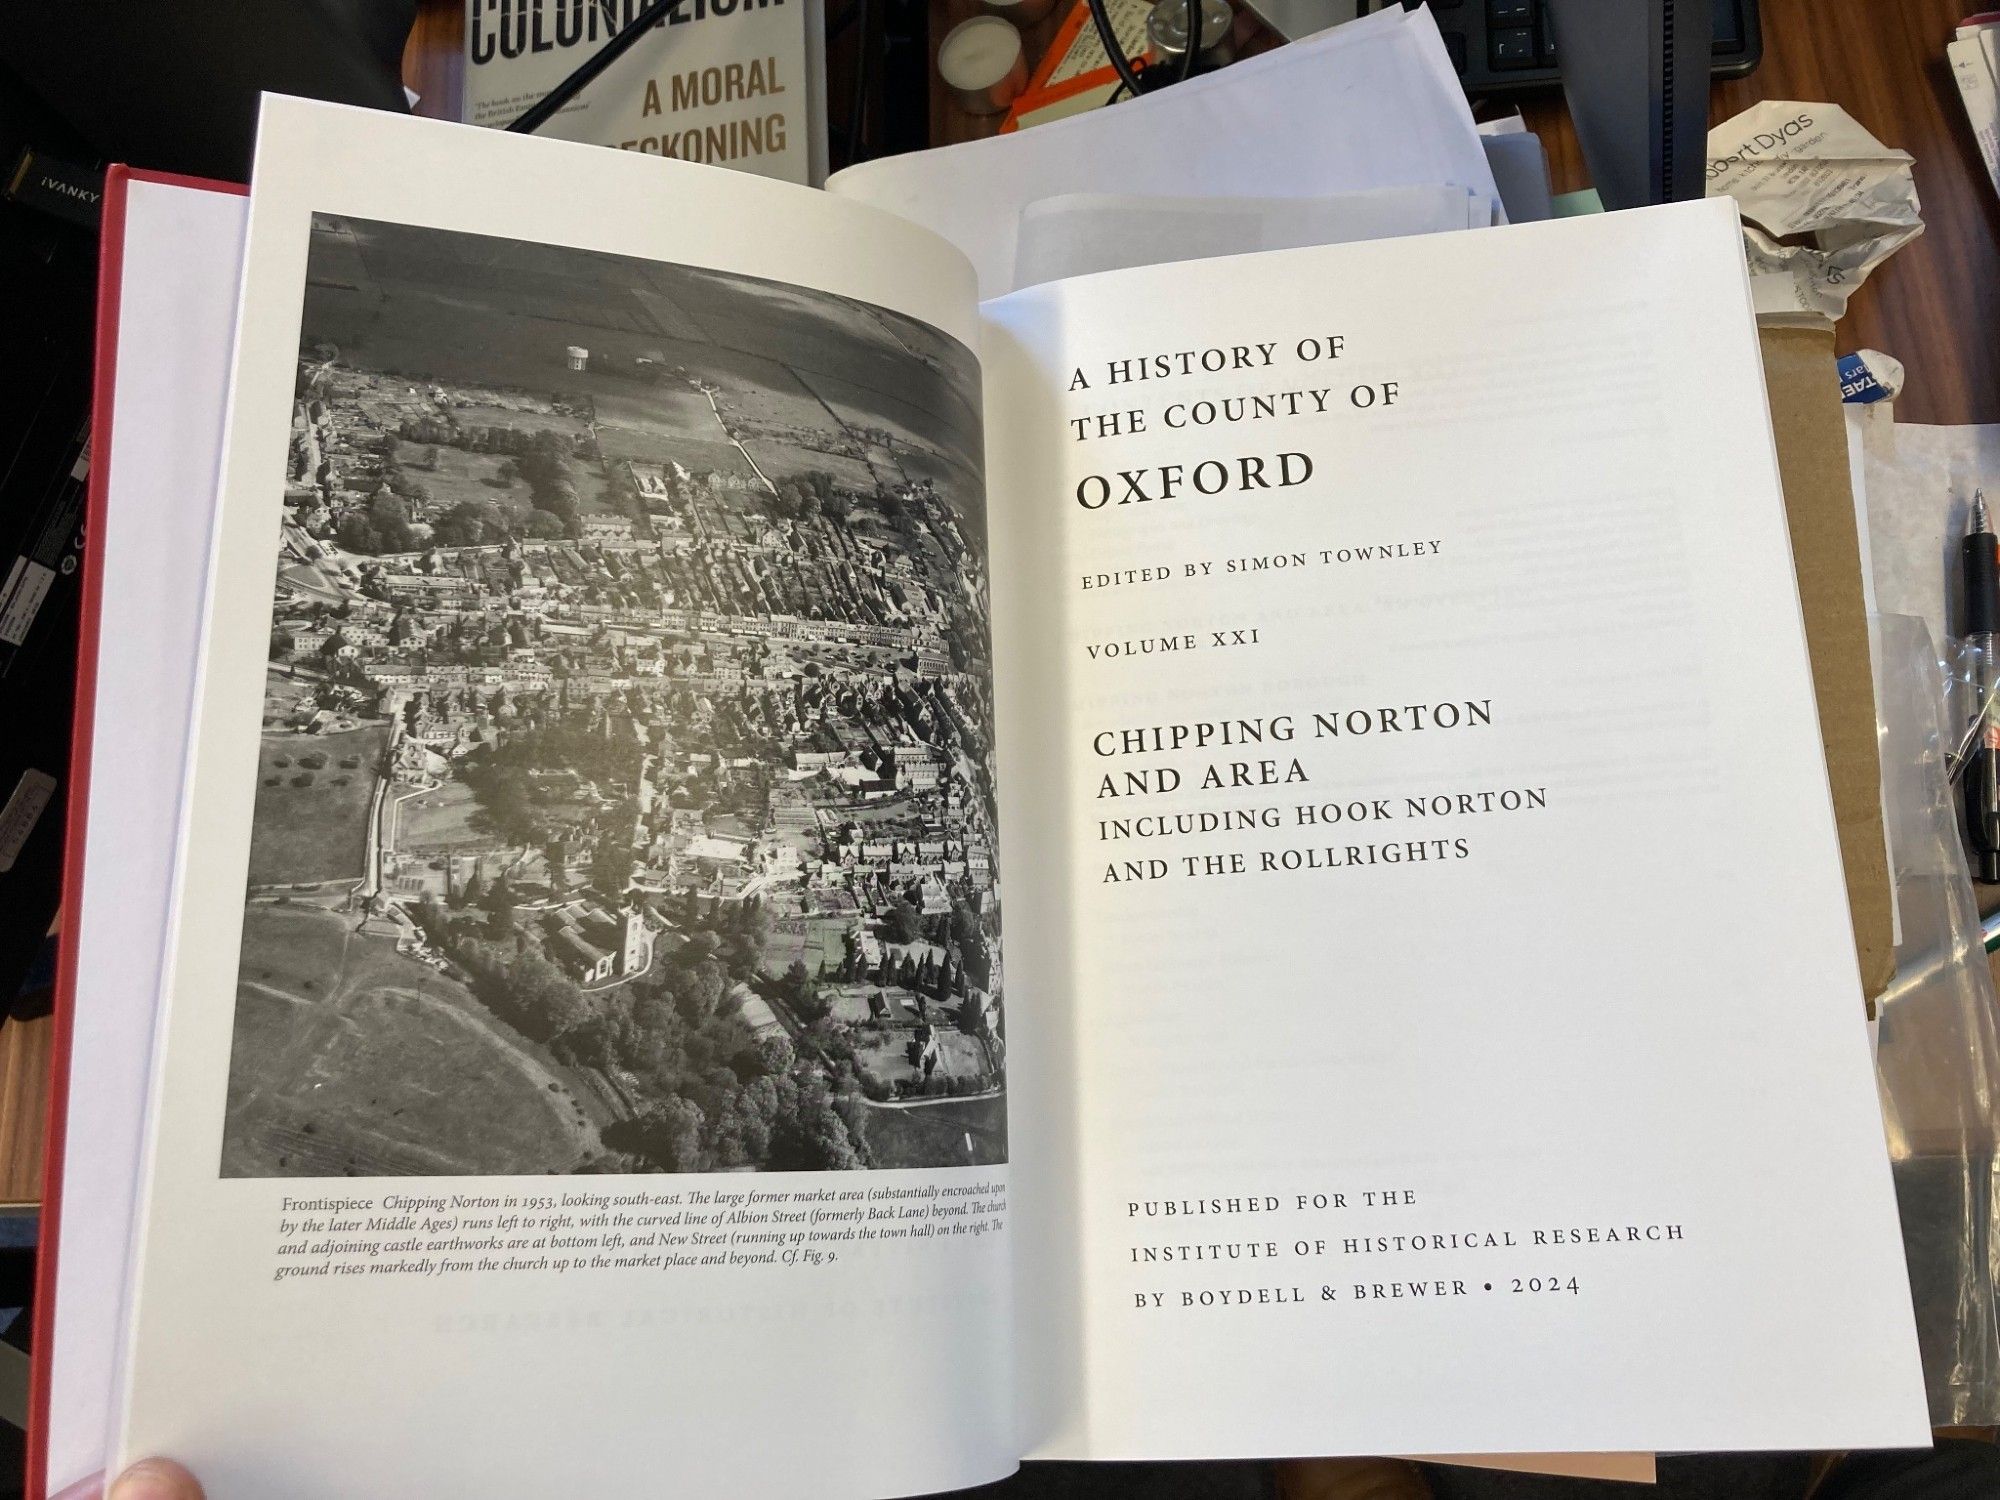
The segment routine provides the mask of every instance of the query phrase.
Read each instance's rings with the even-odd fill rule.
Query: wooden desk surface
[[[52,1025],[48,1017],[27,1021],[9,1020],[0,1030],[0,1204],[37,1202],[41,1198],[43,1145],[45,1140]]]
[[[1881,141],[1911,153],[1925,222],[1925,234],[1896,253],[1855,293],[1835,335],[1841,352],[1870,346],[1899,358],[1908,370],[1908,383],[1896,406],[1899,420],[1943,424],[2000,422],[2000,203],[1984,171],[1943,50],[1960,18],[1978,8],[1961,0],[1762,0],[1764,62],[1747,78],[1719,83],[1711,93],[1711,124],[1719,124],[1764,98],[1839,104]],[[1522,112],[1545,143],[1557,192],[1585,186],[1589,180],[1560,98],[1536,103]]]

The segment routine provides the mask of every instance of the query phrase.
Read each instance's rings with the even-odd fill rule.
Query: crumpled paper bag
[[[1923,231],[1910,154],[1883,145],[1841,108],[1831,104],[1766,100],[1710,131],[1708,138],[1707,194],[1734,196],[1741,210],[1755,307],[1759,315],[1801,315],[1832,321],[1844,311],[1849,296],[1880,262]]]

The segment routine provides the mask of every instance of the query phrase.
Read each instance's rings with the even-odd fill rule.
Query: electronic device
[[[1549,0],[1246,0],[1252,10],[1289,41],[1400,2],[1410,9],[1428,2],[1467,94],[1478,100],[1554,91],[1561,84],[1554,28],[1549,18]],[[1762,39],[1758,0],[1707,0],[1712,12],[1710,74],[1715,77],[1740,77],[1753,71],[1762,59]]]
[[[1606,210],[1701,198],[1706,189],[1709,71],[1701,65],[1712,55],[1708,0],[1542,0],[1562,59],[1561,75],[1569,111],[1593,183]]]
[[[1549,0],[1428,0],[1467,94],[1475,98],[1493,98],[1555,89],[1561,82],[1556,29]],[[1758,0],[1689,0],[1684,9],[1705,3],[1711,15],[1710,76],[1735,78],[1752,72],[1761,61],[1762,45]],[[1360,9],[1383,8],[1383,0],[1372,6],[1361,0]],[[1410,9],[1421,0],[1404,0]]]

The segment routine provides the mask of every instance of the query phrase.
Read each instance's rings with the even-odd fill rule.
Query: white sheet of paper
[[[127,190],[112,428],[97,441],[109,475],[92,736],[82,904],[68,926],[78,950],[63,1167],[47,1433],[50,1489],[59,1492],[103,1467],[113,1425],[126,1276],[139,1183],[144,1111],[181,801],[247,199],[137,180]]]
[[[1366,190],[1323,198],[1144,197],[1108,194],[1074,194],[1034,201],[1021,214],[1015,281],[1022,288],[1076,275],[1223,255],[1485,227],[1491,222],[1491,200],[1445,185]]]
[[[1960,96],[1991,183],[2000,193],[2000,69],[1996,69],[1996,44],[2000,44],[2000,25],[1989,23],[1980,26],[1960,27],[1955,38],[1947,43],[1947,53]]]
[[[943,235],[973,260],[982,299],[1014,289],[1018,216],[1034,200],[1072,193],[1249,197],[1321,197],[1371,188],[1449,184],[1494,200],[1498,192],[1463,94],[1430,12],[1392,8],[1161,92],[1007,135],[869,162],[834,175],[827,190],[880,206]]]

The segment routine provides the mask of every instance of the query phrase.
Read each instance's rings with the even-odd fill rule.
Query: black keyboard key
[[[1467,65],[1467,49],[1466,36],[1461,32],[1445,30],[1442,34],[1454,71],[1461,75],[1465,73]]]
[[[1528,27],[1488,31],[1489,50],[1491,65],[1497,70],[1511,70],[1537,66],[1533,33]]]
[[[1535,16],[1535,7],[1532,0],[1486,0],[1487,21],[1490,28],[1525,27],[1531,25]]]

